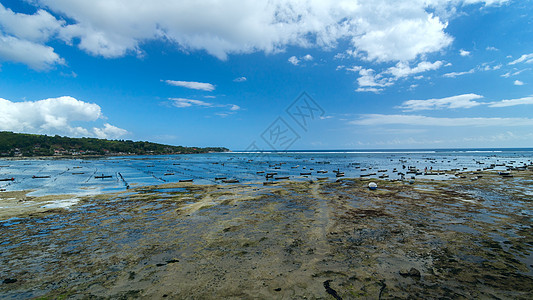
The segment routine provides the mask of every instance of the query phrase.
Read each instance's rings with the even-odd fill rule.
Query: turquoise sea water
[[[36,190],[30,195],[37,196],[52,194],[89,194],[125,190],[127,186],[154,185],[192,179],[195,183],[202,184],[222,183],[219,178],[235,179],[245,183],[261,183],[266,180],[265,173],[276,173],[275,177],[288,177],[293,180],[314,180],[318,178],[337,179],[335,171],[344,172],[344,177],[352,178],[368,175],[369,178],[397,179],[411,167],[418,169],[420,174],[406,174],[406,178],[417,178],[446,179],[454,175],[433,175],[441,171],[457,170],[462,171],[473,171],[486,169],[499,170],[533,164],[533,149],[450,149],[448,150],[387,150],[353,151],[304,151],[257,153],[235,152],[186,155],[106,157],[95,159],[42,159],[0,160],[0,179],[14,178],[14,181],[0,181],[0,190],[10,191],[19,190]],[[102,175],[111,177],[103,178],[95,178]],[[424,175],[425,171],[432,175]],[[46,178],[32,178],[36,176]]]

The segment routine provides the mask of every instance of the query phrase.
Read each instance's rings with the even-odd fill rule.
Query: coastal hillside
[[[129,140],[110,140],[91,138],[72,138],[68,137],[16,133],[4,131],[0,131],[0,157],[31,156],[60,156],[65,155],[69,156],[88,155],[142,155],[151,154],[155,155],[162,154],[184,154],[218,152],[225,152],[230,151],[226,148],[220,147],[208,147],[204,148],[196,147],[192,147],[174,146],[142,141],[136,142]]]

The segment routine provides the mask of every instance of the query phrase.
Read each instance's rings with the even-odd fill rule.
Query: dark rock
[[[337,300],[342,300],[342,299],[335,290],[330,287],[330,282],[333,280],[326,280],[323,284],[326,291],[329,294],[334,298]]]
[[[3,280],[4,285],[5,284],[8,284],[17,282],[17,279],[9,278],[7,278]]]
[[[420,278],[421,276],[421,275],[420,271],[415,268],[411,268],[411,269],[407,271],[406,270],[402,270],[398,273],[401,275],[405,277],[415,277]]]
[[[277,288],[273,290],[280,292],[278,291],[281,291],[281,288]]]

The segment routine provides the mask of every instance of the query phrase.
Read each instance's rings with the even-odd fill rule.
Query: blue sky
[[[224,146],[234,150],[251,149],[337,149],[495,147],[533,147],[533,1],[492,0],[360,1],[182,1],[54,0],[0,1],[0,130],[19,132],[141,140],[188,146]]]

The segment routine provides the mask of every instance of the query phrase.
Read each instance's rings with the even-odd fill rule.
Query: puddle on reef
[[[288,181],[277,185],[259,188],[254,185],[168,185],[133,189],[125,193],[84,197],[67,209],[57,208],[26,214],[0,222],[0,238],[2,249],[0,256],[0,298],[16,299],[33,298],[185,298],[204,299],[237,298],[331,298],[340,299],[363,298],[496,298],[530,299],[533,283],[531,214],[533,201],[512,189],[500,189],[497,195],[492,192],[499,181],[487,176],[475,182],[458,179],[442,182],[409,183],[378,181],[378,190],[369,191],[367,181],[347,179],[340,182],[309,183]],[[517,214],[517,209],[528,214]]]

